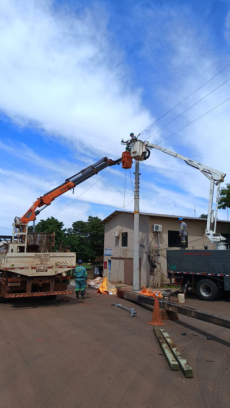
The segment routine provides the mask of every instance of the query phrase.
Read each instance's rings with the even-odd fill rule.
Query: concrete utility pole
[[[134,235],[133,256],[133,290],[140,290],[139,273],[139,250],[140,252],[139,245],[139,174],[140,176],[139,169],[139,161],[135,159],[135,177],[134,198]]]

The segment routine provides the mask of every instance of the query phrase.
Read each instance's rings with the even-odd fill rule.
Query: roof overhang
[[[177,219],[182,216],[180,215],[174,215],[162,214],[150,213],[146,213],[140,212],[141,217],[142,216],[155,217],[159,217],[173,219]],[[103,220],[102,221],[102,222],[100,223],[105,224],[120,214],[129,214],[133,215],[134,213],[130,211],[124,211],[116,210]],[[208,220],[205,218],[199,218],[195,217],[183,216],[184,220],[206,221]],[[218,222],[221,222],[230,223],[230,221],[224,220],[218,220]]]

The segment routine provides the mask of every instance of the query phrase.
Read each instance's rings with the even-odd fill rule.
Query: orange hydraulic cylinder
[[[131,154],[129,151],[126,151],[122,153],[122,168],[125,169],[130,169],[132,166],[132,161],[133,163],[132,159]]]

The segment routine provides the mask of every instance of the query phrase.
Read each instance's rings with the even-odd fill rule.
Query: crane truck
[[[210,180],[210,184],[208,210],[207,223],[205,234],[212,244],[216,244],[216,249],[212,249],[204,248],[204,250],[167,250],[167,273],[170,280],[173,278],[179,278],[185,293],[189,287],[195,292],[201,300],[213,300],[217,299],[223,290],[230,291],[230,252],[227,248],[225,242],[226,238],[216,232],[218,207],[220,188],[220,184],[224,181],[226,174],[175,152],[151,143],[144,141],[138,140],[138,137],[132,137],[132,139],[127,141],[122,140],[121,144],[126,144],[126,150],[123,154],[126,161],[124,168],[130,168],[130,158],[141,161],[146,160],[150,157],[151,149],[155,149],[174,157],[182,160],[187,164],[198,170]],[[215,185],[217,187],[215,213],[213,209],[213,202]]]
[[[63,183],[37,199],[21,218],[16,216],[14,220],[12,236],[0,236],[0,302],[7,298],[32,297],[39,297],[48,296],[53,298],[60,294],[71,294],[72,291],[67,290],[67,286],[70,272],[76,265],[76,254],[69,252],[52,252],[52,247],[54,244],[54,238],[53,234],[48,235],[39,233],[39,234],[28,233],[28,223],[35,220],[37,215],[48,206],[59,196],[70,190],[109,166],[112,166],[120,163],[121,159],[114,161],[104,156],[102,159],[69,178]]]

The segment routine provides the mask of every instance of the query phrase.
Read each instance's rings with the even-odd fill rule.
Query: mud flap
[[[230,291],[230,276],[224,276],[224,290],[226,291]]]

